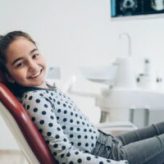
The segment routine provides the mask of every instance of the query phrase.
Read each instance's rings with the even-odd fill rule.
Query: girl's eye
[[[20,63],[16,63],[15,66],[16,68],[20,68],[24,66],[23,62],[18,62]]]
[[[32,59],[36,59],[39,55],[40,54],[33,54],[32,57]]]

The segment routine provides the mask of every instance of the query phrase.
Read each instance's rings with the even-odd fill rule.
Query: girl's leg
[[[118,149],[117,150],[119,155],[120,156],[116,156],[120,158],[118,159],[126,159],[128,160],[130,164],[163,164],[164,160],[164,134],[160,134],[162,135],[152,137],[150,138],[139,141],[134,142],[121,147]],[[115,155],[113,156],[114,160],[116,158],[115,154],[112,155]]]
[[[152,160],[148,161],[145,163],[143,164],[158,164],[159,161],[161,161],[161,164],[164,164],[164,156],[163,158],[164,154],[164,151],[162,152],[157,156],[155,157],[157,158],[150,159]]]
[[[156,161],[154,164],[160,164],[164,162],[164,156],[163,151],[164,153],[164,122],[160,122],[162,123],[155,124],[151,126],[140,129],[121,135],[117,137],[121,142],[121,147],[120,144],[114,144],[112,149],[113,149],[111,156],[111,158],[116,159],[128,159],[130,162],[130,164],[148,164],[148,160],[150,164],[154,162],[152,161]],[[161,155],[162,154],[163,154],[163,156]]]
[[[116,137],[120,140],[121,140],[122,144],[125,145],[126,145],[133,142],[145,139],[152,137],[156,135],[164,134],[164,122],[159,123],[155,124],[152,125],[141,129],[135,130],[131,132],[123,134],[119,136]]]

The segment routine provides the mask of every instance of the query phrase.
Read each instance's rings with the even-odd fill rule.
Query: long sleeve
[[[52,93],[48,93],[51,95],[48,97],[44,95],[47,93],[43,93],[40,91],[32,91],[34,92],[30,92],[26,93],[22,99],[22,102],[34,123],[42,134],[46,141],[54,157],[59,163],[64,164],[76,164],[80,163],[85,164],[128,164],[128,162],[126,161],[115,161],[113,160],[95,156],[82,149],[78,149],[78,145],[80,147],[81,143],[80,142],[76,142],[74,143],[72,139],[70,142],[70,138],[73,137],[74,133],[76,134],[75,129],[72,129],[72,133],[71,134],[67,134],[68,128],[70,129],[74,127],[67,126],[70,113],[65,110],[62,112],[68,117],[61,117],[54,112],[54,110],[60,112],[61,109],[59,105],[61,105],[57,99]],[[77,135],[78,138],[85,137],[82,135]],[[61,119],[62,119],[63,124],[59,124]],[[91,129],[93,132],[93,134],[97,132]],[[74,121],[73,119],[69,119],[69,124],[71,120]],[[52,103],[52,101],[50,100],[52,100],[57,103]],[[92,135],[91,138],[95,138]],[[77,115],[73,113],[72,114],[73,115]],[[76,129],[77,131],[81,129]],[[85,140],[87,140],[87,135],[86,138]]]

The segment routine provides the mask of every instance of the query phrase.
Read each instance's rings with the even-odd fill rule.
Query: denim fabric
[[[124,159],[128,160],[130,164],[164,164],[164,122],[159,123],[151,125],[151,126],[140,129],[126,133],[116,137],[100,132],[99,138],[98,138],[95,149],[91,153],[98,156],[103,156],[103,157],[112,159],[117,160],[122,160]]]
[[[112,149],[114,152],[115,147],[120,147],[122,143],[117,138],[112,136],[113,135],[107,134],[106,134],[100,131],[99,138],[97,139],[96,146],[92,151],[91,154],[92,154],[103,157],[108,158],[110,158],[111,157],[113,152],[112,153]]]

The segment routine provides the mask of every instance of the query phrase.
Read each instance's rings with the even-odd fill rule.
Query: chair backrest
[[[40,164],[54,164],[56,163],[44,139],[36,127],[31,120],[23,106],[19,102],[17,99],[6,86],[3,78],[3,74],[0,70],[0,113],[2,117],[15,137],[16,141],[17,140],[19,145],[20,145],[22,150],[27,158],[28,161],[32,164]]]

